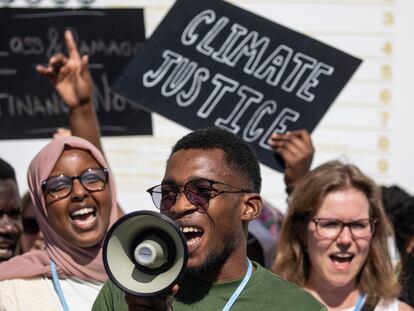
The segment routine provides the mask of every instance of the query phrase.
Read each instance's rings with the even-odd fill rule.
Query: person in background
[[[280,231],[284,216],[279,210],[268,202],[264,200],[263,201],[262,211],[258,217],[250,222],[248,228],[247,250],[247,254],[250,259],[255,261],[268,269],[270,269],[274,261],[276,255]]]
[[[93,102],[93,91],[94,87],[93,80],[88,67],[89,59],[87,55],[80,56],[72,32],[67,29],[64,34],[68,55],[60,54],[55,55],[50,58],[46,67],[41,65],[36,66],[36,71],[49,79],[57,92],[69,109],[69,123],[70,129],[62,128],[58,128],[52,137],[57,138],[66,137],[71,135],[80,137],[90,142],[104,154],[101,141],[100,127]],[[118,203],[118,214],[120,218],[124,213]]]
[[[45,248],[45,243],[43,235],[40,229],[35,216],[35,209],[34,205],[31,200],[29,192],[26,192],[22,198],[22,217],[23,231],[20,238],[20,252],[25,253],[32,250],[41,250]]]
[[[380,191],[375,183],[352,164],[344,164],[338,161],[330,161],[311,171],[300,180],[293,191],[285,220],[283,224],[278,251],[273,270],[276,273],[302,287],[327,306],[329,310],[358,310],[395,311],[412,310],[412,308],[397,299],[400,288],[394,274],[388,249],[387,236],[393,232],[382,206]]]
[[[35,216],[45,240],[45,249],[30,251],[0,264],[0,310],[90,310],[93,302],[107,276],[102,261],[102,242],[109,227],[117,218],[117,208],[114,181],[104,157],[98,149],[86,140],[73,136],[52,140],[38,153],[29,165],[28,178],[30,195],[35,208]]]
[[[21,213],[21,202],[14,170],[10,164],[0,158],[0,262],[6,261],[15,256],[18,249],[18,241],[22,232]]]
[[[175,221],[181,228],[186,237],[189,255],[185,276],[168,295],[149,297],[137,297],[124,293],[110,281],[105,284],[96,300],[92,310],[97,311],[115,310],[120,311],[131,310],[189,310],[206,311],[227,309],[236,310],[326,310],[323,306],[310,295],[295,285],[276,276],[257,263],[250,261],[247,256],[247,229],[249,222],[258,217],[262,208],[260,167],[256,157],[248,145],[238,136],[217,128],[198,129],[180,139],[175,145],[167,161],[164,177],[161,184],[148,189],[155,205],[162,213]]]
[[[269,143],[276,156],[280,156],[284,164],[284,173],[285,191],[289,196],[298,182],[309,170],[312,163],[315,152],[310,135],[306,130],[299,130],[295,131],[289,131],[283,134],[274,133],[271,137]],[[249,258],[253,259],[265,267],[270,269],[273,264],[276,255],[280,229],[284,216],[279,210],[268,202],[264,200],[263,208],[259,217],[250,222],[249,227],[249,234],[247,248]]]
[[[400,295],[400,299],[408,304],[412,307],[414,307],[414,197],[396,185],[388,187],[382,186],[382,194],[385,210],[393,224],[395,235],[395,240],[400,260],[398,265],[399,275],[399,279],[402,286],[402,290]]]

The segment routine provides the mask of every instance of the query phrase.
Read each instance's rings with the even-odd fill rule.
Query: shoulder
[[[45,279],[41,278],[33,278],[29,279],[16,279],[0,281],[0,306],[5,310],[24,310],[26,306],[34,304],[40,308],[39,310],[54,310],[52,303],[52,299],[46,283]]]
[[[46,283],[44,278],[38,277],[39,278],[21,279],[13,279],[0,281],[0,287],[2,296],[6,291],[14,291],[14,290],[18,291],[26,289],[33,289],[38,288],[42,289],[46,288]]]
[[[395,300],[387,301],[380,300],[382,301],[380,301],[375,309],[375,311],[412,311],[414,310],[412,307],[405,303],[397,299],[393,299]]]
[[[414,309],[409,305],[401,301],[399,303],[399,309],[397,310],[402,311],[413,311]]]
[[[125,302],[123,293],[112,281],[108,280],[104,284],[99,293],[92,307],[92,311],[118,310],[120,311],[127,310],[127,306]]]
[[[257,292],[265,293],[269,302],[276,304],[281,307],[281,310],[291,310],[294,305],[294,310],[325,310],[323,305],[310,294],[301,288],[294,284],[269,271],[257,264],[255,265],[257,269],[252,280],[252,291]]]

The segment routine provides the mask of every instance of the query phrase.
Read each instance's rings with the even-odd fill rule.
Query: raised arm
[[[286,187],[286,192],[289,194],[293,189],[295,185],[303,175],[304,175],[309,171],[315,151],[309,134],[307,130],[298,130],[296,131],[291,131],[284,134],[274,134],[272,135],[270,144],[274,152],[276,152],[283,158],[285,165],[285,172],[284,179]]]
[[[79,53],[72,32],[67,29],[64,34],[65,42],[67,47],[68,55],[59,54],[52,56],[49,60],[47,67],[39,65],[36,68],[37,72],[49,78],[58,93],[69,108],[69,124],[73,135],[81,137],[89,141],[103,152],[100,140],[100,129],[93,103],[92,104],[93,83],[88,66],[88,56],[85,55],[81,57]]]

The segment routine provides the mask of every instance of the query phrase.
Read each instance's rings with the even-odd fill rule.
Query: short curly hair
[[[212,149],[219,149],[223,151],[225,159],[231,170],[236,174],[240,174],[244,177],[247,178],[252,185],[255,192],[260,193],[261,187],[261,180],[260,165],[254,152],[248,144],[239,137],[225,130],[214,127],[207,127],[209,128],[197,129],[178,140],[176,144],[173,147],[169,159],[170,159],[173,154],[180,150],[197,149],[203,149],[207,150]]]
[[[0,180],[11,179],[16,181],[16,179],[15,172],[13,168],[9,163],[4,160],[0,158]]]

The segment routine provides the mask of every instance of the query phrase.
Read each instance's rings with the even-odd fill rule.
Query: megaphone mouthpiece
[[[134,258],[139,264],[148,268],[158,268],[167,262],[168,250],[164,242],[155,236],[153,236],[148,239],[142,242],[135,248],[134,253]]]
[[[123,291],[138,296],[153,296],[167,291],[175,285],[184,273],[188,257],[188,253],[186,240],[180,228],[170,219],[164,215],[151,211],[139,211],[124,215],[111,226],[105,238],[103,248],[103,256],[104,266],[110,279]]]

